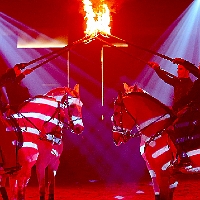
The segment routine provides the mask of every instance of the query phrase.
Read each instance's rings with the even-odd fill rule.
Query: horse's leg
[[[17,179],[16,175],[11,175],[9,178],[10,193],[11,195],[10,199],[13,200],[17,200],[17,189],[18,191],[17,184]]]
[[[63,146],[62,145],[58,146],[59,145],[53,147],[57,150],[58,153],[58,156],[55,156],[54,159],[52,159],[48,166],[48,185],[49,199],[47,200],[54,200],[55,190],[55,179],[56,173],[58,169],[60,162],[60,160],[59,159],[63,149]]]
[[[10,183],[11,200],[24,200],[25,198],[25,189],[29,180],[29,179],[22,177],[18,178],[14,176],[11,176],[9,181]]]
[[[40,200],[44,200],[45,198],[45,167],[40,159],[38,159],[36,163],[36,172],[39,186],[39,190]]]
[[[48,192],[49,192],[48,196],[48,200],[54,200],[55,186],[55,176],[54,171],[49,165],[48,170]]]
[[[161,177],[159,177],[160,193],[160,200],[173,200],[173,196],[175,188],[177,187],[178,183],[179,182],[175,181],[174,177],[170,175],[167,171],[162,171],[159,176]]]
[[[3,200],[9,200],[7,192],[5,187],[0,187],[0,189],[1,195]]]
[[[0,192],[3,200],[9,200],[8,195],[6,189],[6,183],[7,175],[1,175],[0,178]]]
[[[155,200],[160,200],[160,190],[156,177],[155,171],[153,170],[152,169],[149,164],[148,160],[147,160],[145,155],[143,152],[142,156],[145,162],[146,162],[146,166],[149,172],[152,182],[154,192],[155,196]]]
[[[28,177],[22,177],[18,179],[17,195],[17,199],[20,200],[25,200],[26,189],[29,181],[31,179]]]
[[[24,200],[25,198],[25,194],[26,188],[30,179],[31,175],[31,171],[32,167],[35,163],[35,161],[27,163],[24,163],[22,166],[21,170],[17,172],[15,180],[16,181],[12,183],[15,185],[11,186],[15,189],[13,191],[15,195],[16,191],[17,193],[17,200]]]

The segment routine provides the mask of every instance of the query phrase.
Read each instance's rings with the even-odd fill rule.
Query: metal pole
[[[128,44],[124,43],[109,43],[107,44],[102,46],[101,53],[101,80],[102,84],[101,82],[102,88],[102,108],[104,105],[104,61],[103,56],[104,50],[103,52],[104,47],[117,47],[115,48],[120,47],[128,47]],[[104,117],[102,114],[102,119],[103,121]]]
[[[101,51],[101,77],[102,91],[102,108],[104,105],[104,73],[103,58],[103,50],[104,46],[103,44]],[[104,117],[102,114],[102,119],[103,121]]]
[[[68,52],[68,56],[67,59],[68,57],[67,64],[67,86],[69,89],[70,75],[70,60],[69,62],[70,56],[70,49]]]

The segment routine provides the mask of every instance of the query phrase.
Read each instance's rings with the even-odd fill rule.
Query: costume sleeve
[[[178,111],[179,108],[182,108],[191,102],[196,101],[198,97],[199,91],[198,93],[200,86],[200,79],[197,79],[194,83],[191,89],[188,93],[188,94],[184,96],[173,105],[173,109],[174,111]]]
[[[166,71],[162,69],[156,69],[155,71],[160,78],[165,82],[170,85],[174,86],[178,78],[172,74],[171,74]]]
[[[193,64],[186,60],[183,62],[183,66],[191,73],[198,78],[200,74],[199,73],[199,69]]]
[[[22,72],[19,76],[17,76],[15,81],[18,83],[24,78],[25,78],[25,76]]]
[[[14,81],[16,77],[16,76],[15,72],[13,68],[10,69],[4,74],[0,77],[0,87],[4,86],[7,82]]]

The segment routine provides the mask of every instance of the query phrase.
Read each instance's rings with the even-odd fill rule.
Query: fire
[[[100,0],[101,3],[96,7],[94,9],[92,3],[90,0],[83,0],[84,6],[84,10],[86,13],[85,17],[87,26],[85,32],[85,34],[90,36],[93,37],[97,36],[100,33],[104,35],[109,35],[111,27],[109,26],[110,24],[110,12],[108,7],[107,4],[103,3],[103,0]]]

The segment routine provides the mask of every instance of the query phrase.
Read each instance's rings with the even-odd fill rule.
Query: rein
[[[70,106],[69,99],[74,99],[72,98],[79,99],[77,97],[69,96],[70,95],[66,94],[67,99],[67,103],[65,100],[63,104],[67,106],[68,113],[69,119],[69,123],[67,123],[69,129],[70,127],[72,132],[73,132],[73,129],[72,129],[74,125],[74,122],[79,120],[83,120],[82,119],[81,117],[77,117],[73,119],[73,117],[71,113],[70,112]]]

